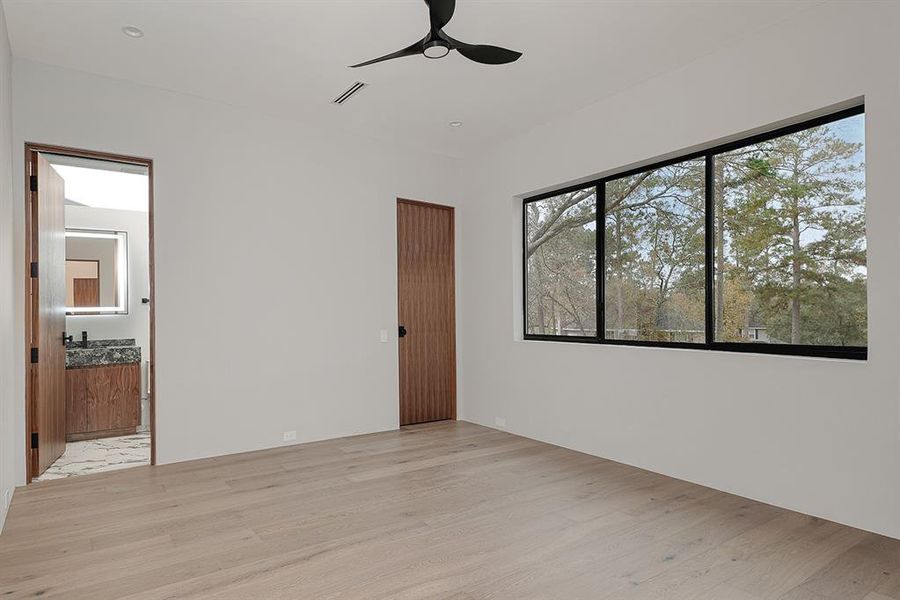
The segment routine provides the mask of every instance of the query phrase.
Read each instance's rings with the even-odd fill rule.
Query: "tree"
[[[613,337],[663,341],[692,341],[703,328],[704,275],[704,223],[703,164],[701,160],[693,160],[649,171],[633,176],[611,181],[607,184],[606,255],[606,298]]]
[[[716,341],[750,341],[749,332],[755,328],[765,330],[767,341],[828,345],[865,345],[867,341],[864,160],[862,140],[862,114],[716,155],[713,162],[714,286],[712,307]],[[696,159],[605,182],[604,251],[605,323],[596,323],[596,195],[593,186],[527,204],[526,214],[527,320],[530,332],[591,335],[602,325],[611,338],[665,341],[703,341],[705,324],[705,160]]]
[[[820,321],[836,323],[831,309],[822,303],[840,301],[865,307],[865,241],[861,144],[847,141],[827,124],[781,137],[741,150],[740,155],[723,155],[717,202],[722,211],[728,248],[717,255],[717,265],[727,253],[731,263],[723,268],[736,278],[749,283],[758,301],[759,315],[768,326],[769,334],[774,340],[798,344],[821,343],[830,345],[865,344],[864,320],[854,319],[855,329],[814,323]],[[717,291],[717,309],[727,288],[720,285]],[[804,327],[819,329],[818,335],[805,335]],[[830,336],[822,336],[823,328],[831,332]]]
[[[526,214],[529,237],[527,249],[528,307],[527,319],[529,330],[535,333],[560,335],[571,333],[585,336],[594,335],[596,328],[596,266],[595,195],[592,187],[589,193],[574,192],[527,204]]]
[[[537,202],[529,203],[529,234],[526,247],[526,259],[531,257],[538,248],[558,236],[578,227],[582,227],[595,221],[596,213],[595,191],[593,187],[563,194]]]

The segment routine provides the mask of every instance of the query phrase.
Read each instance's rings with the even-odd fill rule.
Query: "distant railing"
[[[674,329],[654,330],[647,332],[632,328],[617,329],[613,328],[607,328],[605,333],[608,340],[673,342],[680,343],[705,343],[705,331],[696,329]],[[769,342],[770,340],[765,327],[741,328],[740,333],[743,340],[750,342]],[[559,335],[569,337],[596,337],[596,329],[569,328],[565,328],[559,333],[553,329],[547,331],[545,335]]]
[[[606,329],[606,338],[616,340],[626,340],[630,341],[645,340],[664,342],[693,343],[705,343],[705,332],[701,330],[675,329],[668,329],[664,330],[658,329],[647,332],[643,332],[637,329],[629,329]]]

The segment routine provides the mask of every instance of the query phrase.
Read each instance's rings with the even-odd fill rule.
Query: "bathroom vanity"
[[[66,354],[66,441],[75,441],[132,434],[136,432],[141,420],[140,395],[141,369],[141,348],[137,346],[134,339],[114,339],[67,342]]]

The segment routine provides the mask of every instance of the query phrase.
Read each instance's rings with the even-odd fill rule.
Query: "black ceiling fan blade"
[[[500,47],[489,45],[475,45],[463,43],[448,37],[451,47],[467,58],[478,63],[493,65],[507,64],[515,61],[522,56],[522,53]]]
[[[387,55],[354,65],[350,65],[351,68],[357,68],[397,58],[419,54],[423,52],[423,44],[426,38],[422,38],[424,39],[401,50]]]
[[[433,30],[437,31],[443,28],[449,22],[453,15],[455,10],[455,0],[424,0],[429,7],[431,25]]]

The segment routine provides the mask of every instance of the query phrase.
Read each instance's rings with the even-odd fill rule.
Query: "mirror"
[[[66,228],[66,314],[127,314],[127,283],[128,279],[127,266],[127,236],[126,232],[73,229]]]

